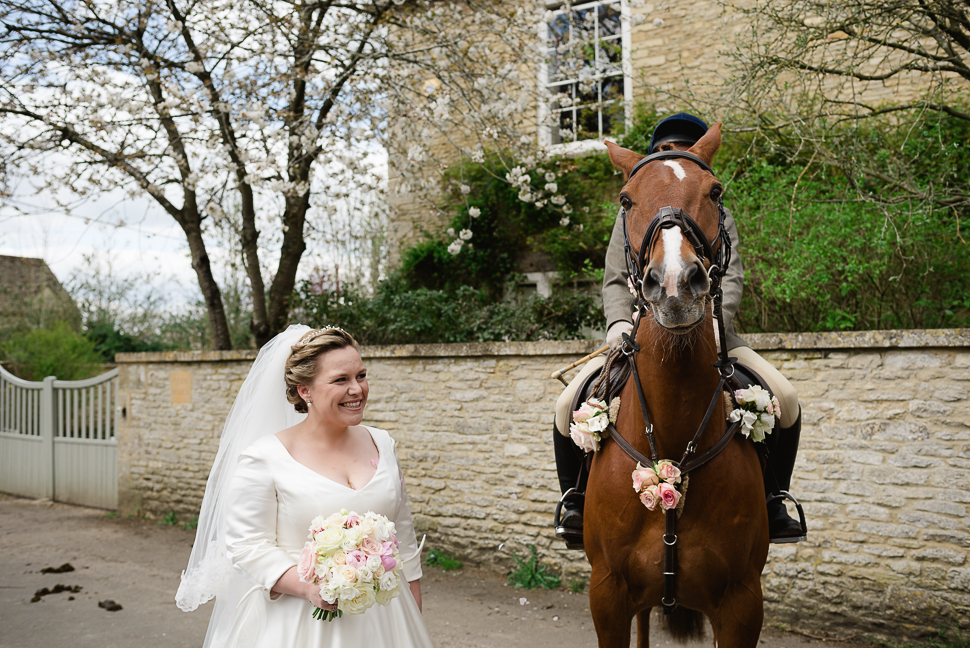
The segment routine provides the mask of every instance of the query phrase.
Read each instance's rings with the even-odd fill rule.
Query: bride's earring
[[[309,407],[312,403],[311,399],[308,397],[307,396],[306,401],[306,402]]]

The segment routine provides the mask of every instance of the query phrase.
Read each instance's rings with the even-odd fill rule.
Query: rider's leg
[[[737,357],[741,363],[751,368],[765,380],[774,395],[778,398],[781,410],[777,429],[766,437],[765,445],[768,451],[770,465],[765,474],[765,485],[766,495],[777,490],[789,491],[801,430],[801,413],[796,391],[789,381],[774,367],[749,347],[737,347],[729,350],[728,355]],[[769,534],[772,540],[790,540],[802,536],[800,523],[791,517],[783,500],[779,498],[768,502]]]
[[[580,474],[583,454],[569,436],[568,421],[573,399],[579,387],[591,373],[600,369],[605,364],[606,356],[602,355],[589,361],[563,391],[557,401],[554,429],[554,448],[559,482],[562,493],[577,486],[577,481]],[[571,496],[564,500],[560,526],[567,527],[571,534],[570,542],[581,541],[582,527],[583,496]],[[585,482],[576,489],[581,492],[585,491]]]

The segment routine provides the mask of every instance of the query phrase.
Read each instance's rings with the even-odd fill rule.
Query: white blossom
[[[556,193],[558,191],[558,187],[557,183],[553,182],[549,182],[544,186],[545,191],[552,193]]]
[[[573,208],[571,205],[567,204],[565,205],[564,205],[562,209],[563,213],[567,214],[571,214],[573,212]]]
[[[656,17],[653,21],[653,26],[658,28],[664,26],[665,22],[662,18]]]
[[[550,171],[551,172],[546,172],[544,177],[545,177],[546,182],[553,183],[556,179],[556,175],[555,173]]]
[[[570,223],[570,219],[568,216],[561,218],[559,222],[560,226],[565,227],[567,227]]]
[[[558,206],[563,206],[566,202],[566,197],[561,195],[555,195],[550,199],[552,203]]]
[[[468,212],[470,217],[473,218],[477,218],[481,215],[481,210],[477,207],[473,207],[475,206],[469,208]]]
[[[464,195],[469,195],[471,192],[471,188],[469,185],[465,184],[461,184],[460,187],[460,192]]]
[[[459,236],[462,241],[467,241],[471,239],[473,235],[472,231],[468,229],[464,229],[460,232]]]
[[[462,247],[462,242],[460,239],[456,239],[450,243],[446,250],[453,255],[457,255],[461,251]]]
[[[456,235],[455,230],[453,227],[449,227],[446,231],[446,232],[449,237],[453,237]]]

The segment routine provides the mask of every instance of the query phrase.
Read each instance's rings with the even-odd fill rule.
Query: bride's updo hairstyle
[[[284,377],[288,402],[294,405],[297,412],[308,413],[307,404],[299,394],[297,389],[299,385],[310,385],[316,377],[318,370],[317,358],[322,354],[335,350],[350,347],[359,350],[357,341],[347,332],[335,327],[310,330],[291,348],[291,352],[286,362]]]

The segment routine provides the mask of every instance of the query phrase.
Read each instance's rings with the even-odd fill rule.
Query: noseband
[[[641,242],[638,253],[634,255],[628,231],[626,210],[621,208],[623,224],[625,255],[628,273],[637,292],[638,301],[644,304],[643,284],[647,262],[647,255],[662,230],[678,227],[693,247],[698,258],[704,260],[711,283],[709,297],[717,294],[720,288],[720,283],[730,262],[731,256],[731,242],[725,226],[725,212],[722,198],[718,198],[719,221],[716,239],[720,244],[715,252],[712,245],[699,225],[682,209],[669,206],[661,208],[650,222]],[[651,162],[659,160],[684,159],[691,161],[713,175],[712,169],[700,157],[685,151],[661,151],[641,159],[631,170],[628,181],[642,168]]]

